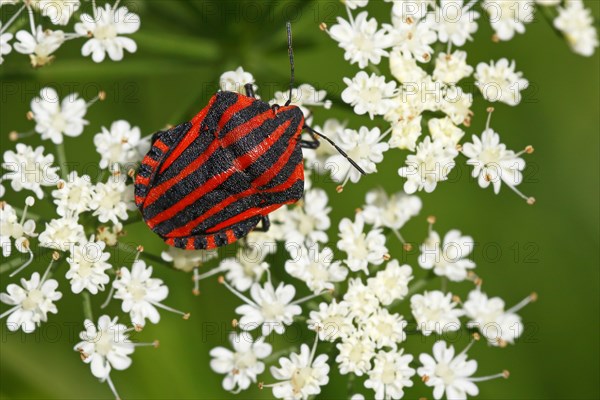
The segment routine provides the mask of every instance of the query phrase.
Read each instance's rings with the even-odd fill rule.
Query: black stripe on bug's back
[[[144,211],[144,218],[150,219],[165,210],[176,204],[187,196],[198,190],[204,184],[212,178],[227,171],[231,166],[231,161],[222,148],[217,148],[213,154],[197,169],[187,176],[178,181],[151,204],[146,207]],[[187,208],[194,208],[200,211],[204,208],[200,198]],[[187,160],[186,166],[195,160],[198,155]],[[187,215],[178,215],[177,218],[187,218]],[[243,181],[241,179],[239,183],[241,190]]]
[[[249,121],[253,118],[266,112],[270,110],[269,105],[259,100],[256,100],[246,107],[235,113],[228,122],[223,125],[218,131],[218,137],[223,138],[233,130],[243,124]]]
[[[245,176],[241,172],[236,172],[229,177],[225,182],[218,187],[208,192],[171,218],[160,223],[153,228],[155,232],[161,235],[165,235],[174,230],[182,227],[204,214],[232,195],[240,193],[251,188]],[[247,196],[241,203],[237,203],[230,207],[226,207],[200,224],[194,231],[194,233],[199,233],[228,219],[236,215],[247,207],[257,206],[260,200],[253,196]],[[163,210],[157,207],[154,211],[155,215]]]

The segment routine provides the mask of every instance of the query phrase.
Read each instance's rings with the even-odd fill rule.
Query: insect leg
[[[246,83],[244,87],[245,88],[246,96],[254,98],[256,98],[253,86],[254,85],[250,83]]]
[[[268,216],[261,216],[262,226],[258,227],[257,226],[254,230],[258,232],[266,232],[269,230],[270,226],[270,220]]]
[[[312,149],[316,149],[320,146],[320,142],[312,129],[306,125],[304,127],[309,133],[311,137],[311,140],[307,140],[301,139],[299,141],[302,148]]]

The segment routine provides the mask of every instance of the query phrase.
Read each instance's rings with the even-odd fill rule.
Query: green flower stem
[[[557,15],[553,7],[547,7],[541,6],[543,7],[537,7],[546,21],[547,21],[549,25],[556,35],[557,34],[560,38],[564,39],[564,37],[563,33],[554,26],[554,20]]]
[[[91,299],[89,292],[83,290],[82,295],[83,309],[84,317],[94,322],[92,310]]]
[[[27,218],[25,219],[31,219],[37,222],[41,220],[43,218],[39,215],[34,213],[32,213],[29,208],[27,212]],[[19,218],[23,215],[24,211],[24,209],[17,207],[13,207],[13,208],[19,217]]]
[[[68,172],[69,174],[67,163],[64,145],[64,143],[61,143],[56,145],[58,163],[59,165],[62,177],[66,180],[68,177]]]
[[[378,75],[381,75],[381,72],[378,67],[373,64],[369,64],[368,67],[369,70],[374,73]]]
[[[16,268],[24,263],[24,261],[20,258],[22,257],[18,257],[14,259],[13,259],[6,263],[0,265],[0,274],[3,274],[8,272]]]

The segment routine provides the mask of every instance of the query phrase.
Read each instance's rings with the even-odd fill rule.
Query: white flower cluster
[[[336,137],[346,152],[356,159],[366,172],[375,172],[375,164],[383,161],[383,152],[391,148],[405,149],[410,152],[406,159],[406,165],[398,170],[398,175],[406,179],[404,189],[408,193],[419,191],[433,192],[440,181],[446,181],[456,165],[456,159],[461,153],[468,158],[467,164],[474,167],[473,174],[482,188],[492,185],[496,194],[503,182],[531,204],[535,199],[523,195],[515,187],[521,183],[525,163],[518,153],[508,150],[488,124],[480,139],[474,136],[473,143],[462,143],[466,128],[471,126],[474,93],[464,90],[461,81],[472,76],[479,91],[486,101],[504,103],[514,107],[519,104],[529,83],[517,69],[515,61],[506,58],[478,63],[475,67],[467,64],[467,52],[458,48],[475,39],[482,15],[488,15],[497,40],[508,40],[525,31],[525,25],[534,19],[536,8],[553,18],[555,28],[562,32],[575,52],[590,57],[598,45],[597,34],[590,12],[580,0],[566,1],[562,8],[559,1],[527,1],[487,0],[483,1],[441,0],[437,1],[395,0],[391,10],[390,23],[381,22],[367,13],[368,1],[346,2],[348,18],[338,17],[337,23],[329,28],[324,23],[320,25],[344,51],[344,58],[361,69],[353,78],[343,78],[346,87],[342,93],[342,100],[352,106],[356,114],[369,116],[371,120],[382,117],[390,126],[381,136],[378,129],[361,128],[358,133],[339,128]],[[339,182],[357,182],[361,175],[355,170],[346,171],[340,155],[334,157],[332,175]],[[391,76],[384,76],[378,67],[387,57]],[[433,50],[441,45],[446,49],[435,54]]]
[[[117,121],[94,136],[94,143],[99,154],[99,161],[92,164],[102,172],[96,177],[69,170],[64,145],[64,138],[81,136],[88,123],[85,117],[91,103],[105,98],[103,91],[88,103],[74,93],[61,100],[54,88],[44,88],[32,102],[28,118],[36,123],[33,131],[26,133],[11,132],[10,139],[16,141],[36,133],[54,149],[54,154],[46,152],[43,146],[34,148],[18,141],[14,150],[4,151],[1,167],[5,170],[0,181],[9,181],[12,192],[29,191],[56,211],[35,216],[30,210],[36,204],[33,196],[27,196],[23,210],[4,201],[0,202],[0,244],[2,248],[2,273],[10,271],[9,278],[14,277],[34,262],[34,254],[43,257],[51,252],[51,261],[43,274],[34,271],[29,279],[21,278],[19,283],[9,283],[0,297],[0,301],[10,307],[1,314],[10,331],[32,332],[48,319],[48,314],[58,313],[56,302],[62,298],[57,275],[59,263],[66,263],[64,277],[72,292],[82,297],[86,319],[80,342],[75,347],[85,363],[89,363],[94,376],[107,383],[118,399],[118,395],[110,376],[111,369],[120,370],[129,368],[134,347],[142,345],[154,345],[158,343],[131,343],[128,332],[142,329],[147,321],[159,323],[161,309],[177,313],[186,319],[190,316],[163,304],[169,292],[162,280],[153,276],[153,268],[140,258],[143,248],[133,249],[118,240],[125,235],[124,224],[131,220],[131,211],[135,209],[131,176],[120,171],[131,168],[140,162],[149,145],[149,138],[141,138],[141,131],[126,121]],[[118,318],[102,314],[96,325],[92,320],[90,297],[104,291],[110,289],[102,308],[106,307],[112,298],[121,300],[120,310],[128,315],[131,322],[128,326],[118,323]],[[137,256],[130,267],[115,267],[115,254],[119,251],[126,251]],[[28,257],[24,263],[21,257],[11,257],[13,247]],[[196,268],[212,254],[194,260]],[[187,262],[175,262],[183,270]],[[1,185],[0,197],[5,195],[5,189]],[[171,252],[174,261],[180,256]]]
[[[103,6],[98,6],[92,1],[91,14],[82,13],[80,0],[12,0],[0,2],[0,6],[15,5],[14,9],[10,18],[4,24],[0,21],[0,65],[4,60],[5,56],[14,51],[29,56],[32,67],[36,68],[43,67],[55,59],[55,52],[67,41],[77,39],[86,39],[81,49],[81,53],[83,57],[91,56],[93,61],[97,63],[102,62],[107,56],[114,61],[122,61],[125,51],[133,53],[138,49],[135,41],[127,36],[136,32],[140,26],[140,17],[123,6],[119,7],[119,0],[112,5],[107,3]],[[29,27],[13,33],[9,31],[13,24],[23,12],[28,12]],[[80,20],[72,25],[73,32],[64,32],[72,20]]]
[[[401,399],[407,387],[413,386],[415,374],[434,389],[433,397],[465,398],[479,393],[475,382],[507,376],[507,372],[485,377],[473,377],[477,369],[477,361],[467,359],[466,353],[475,340],[457,356],[452,345],[440,339],[433,346],[432,354],[410,354],[410,335],[418,334],[440,338],[446,333],[469,330],[476,340],[483,336],[490,345],[502,347],[516,342],[524,328],[517,311],[536,298],[534,294],[507,310],[504,301],[497,297],[491,298],[481,291],[481,281],[474,273],[475,263],[469,258],[474,248],[474,240],[457,230],[450,230],[441,241],[430,216],[429,235],[419,247],[419,271],[390,257],[389,250],[398,247],[410,250],[411,246],[399,232],[409,220],[419,214],[422,204],[418,197],[402,193],[388,194],[380,188],[367,193],[365,203],[353,220],[343,219],[339,224],[339,239],[337,247],[345,256],[344,261],[336,261],[333,250],[307,239],[324,230],[311,222],[317,215],[305,213],[306,204],[278,210],[273,219],[275,227],[273,236],[252,233],[235,258],[225,259],[214,269],[204,274],[202,278],[222,272],[220,282],[243,302],[235,311],[239,316],[232,324],[240,330],[230,336],[233,351],[219,346],[210,352],[212,370],[224,375],[223,388],[234,393],[248,389],[252,383],[258,382],[260,388],[271,388],[276,398],[306,399],[321,392],[321,387],[328,382],[330,369],[335,366],[341,374],[357,376],[376,399]],[[317,334],[312,348],[306,343],[269,369],[275,383],[264,384],[259,375],[267,370],[273,346],[266,342],[274,335],[282,335],[304,315],[301,304],[308,304],[308,327]],[[311,294],[298,298],[299,288],[283,280],[274,285],[267,256],[276,252],[279,243],[284,243],[291,257],[285,264],[286,273],[304,283]],[[477,286],[467,294],[465,302],[445,288],[448,282],[474,281]],[[318,341],[334,343],[336,356],[318,354]],[[325,193],[315,188],[307,190],[307,198],[317,191],[322,197],[316,209],[329,210]],[[441,281],[442,289],[421,290],[436,280]],[[316,306],[306,302],[318,296],[328,296]],[[297,246],[282,232],[293,232]],[[390,233],[398,240],[394,243],[388,243],[386,233]],[[399,311],[404,304],[408,314]],[[302,217],[293,216],[300,211]]]

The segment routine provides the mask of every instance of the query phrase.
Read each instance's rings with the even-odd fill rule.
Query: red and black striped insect
[[[269,104],[255,98],[252,85],[245,85],[246,95],[225,91],[217,92],[205,107],[191,121],[154,135],[152,147],[143,160],[135,179],[135,201],[147,225],[169,245],[185,249],[211,249],[231,243],[246,236],[253,229],[267,230],[269,226],[268,214],[285,204],[296,203],[304,194],[304,172],[302,148],[315,148],[319,146],[318,135],[328,141],[362,173],[362,169],[329,139],[307,126],[300,108],[290,105],[294,80],[294,66],[291,42],[291,28],[288,22],[287,27],[291,75],[289,100],[282,106]],[[312,140],[305,140],[300,137],[305,129],[310,135]]]

